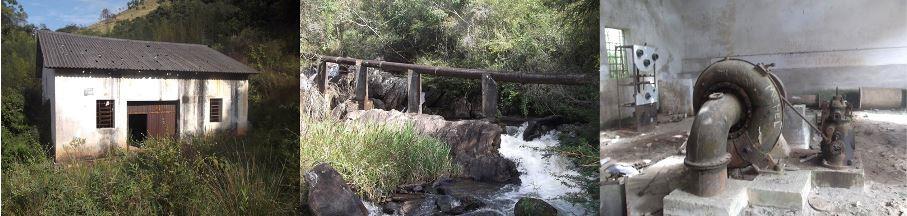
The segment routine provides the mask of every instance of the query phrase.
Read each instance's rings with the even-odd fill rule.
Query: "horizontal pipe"
[[[340,64],[351,65],[356,64],[356,61],[361,61],[363,66],[377,68],[387,71],[405,72],[408,70],[412,70],[418,73],[423,74],[471,79],[481,79],[484,74],[489,74],[495,81],[500,82],[528,83],[539,84],[578,85],[594,84],[599,78],[582,74],[550,74],[524,73],[512,71],[495,71],[476,69],[453,68],[392,62],[371,60],[365,60],[352,58],[317,55],[312,60],[318,60]]]
[[[743,112],[743,106],[740,100],[732,94],[712,93],[709,98],[700,108],[694,120],[688,140],[687,153],[684,164],[690,169],[693,178],[686,190],[692,194],[705,197],[713,196],[721,193],[726,188],[727,165],[730,161],[731,156],[728,152],[727,142],[730,128],[742,118]]]
[[[892,109],[901,108],[903,103],[903,90],[895,88],[879,88],[861,87],[859,90],[859,108],[863,110],[876,109]]]

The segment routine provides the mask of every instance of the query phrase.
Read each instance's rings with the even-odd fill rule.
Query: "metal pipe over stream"
[[[411,70],[417,73],[471,79],[482,79],[484,75],[488,75],[497,82],[509,82],[522,83],[545,84],[574,85],[594,84],[599,78],[583,74],[565,74],[543,73],[527,73],[508,71],[495,71],[475,69],[454,68],[412,64],[394,62],[371,60],[365,60],[352,58],[318,55],[312,59],[315,60],[350,65],[354,65],[358,62],[365,67],[379,68],[383,70],[390,71],[404,72]]]

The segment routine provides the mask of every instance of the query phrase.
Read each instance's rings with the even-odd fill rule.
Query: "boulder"
[[[401,210],[401,206],[399,203],[395,202],[388,202],[382,205],[382,212],[386,214],[398,214]]]
[[[505,183],[519,183],[519,174],[514,163],[500,155],[498,151],[500,147],[500,136],[503,131],[500,126],[481,120],[470,120],[448,121],[440,116],[435,115],[404,113],[394,110],[388,111],[372,109],[374,110],[360,110],[351,112],[346,115],[347,122],[368,122],[385,124],[402,125],[406,123],[413,123],[417,132],[424,135],[436,138],[448,144],[451,148],[451,155],[455,163],[463,167],[463,176],[479,181]]]
[[[441,212],[449,213],[450,212],[455,208],[460,206],[461,205],[460,201],[453,197],[454,196],[446,195],[441,195],[437,196],[436,204],[438,208]],[[461,213],[463,212],[458,212]]]
[[[401,215],[407,216],[412,215],[432,215],[439,212],[437,208],[436,202],[437,198],[433,196],[426,196],[422,199],[419,199],[407,201],[402,204],[400,211]]]
[[[514,210],[514,216],[527,216],[531,215],[538,216],[554,216],[558,215],[557,209],[552,206],[544,201],[539,199],[533,198],[524,197],[519,200],[515,205]]]
[[[368,211],[360,199],[347,185],[340,174],[328,164],[323,163],[316,166],[306,173],[304,178],[308,186],[308,193],[307,204],[313,214],[317,216],[340,215],[368,215]]]
[[[404,76],[397,76],[390,73],[370,68],[369,71],[369,96],[378,99],[382,101],[380,109],[393,109],[402,110],[406,104],[408,87],[408,82]],[[378,104],[376,104],[375,108],[379,108]]]
[[[553,115],[547,117],[539,118],[528,121],[527,127],[524,131],[523,136],[523,140],[528,141],[538,138],[547,133],[551,130],[556,129],[559,125],[567,123],[567,119],[562,116],[558,115]]]

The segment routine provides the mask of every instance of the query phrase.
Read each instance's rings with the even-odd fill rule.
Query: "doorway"
[[[128,101],[127,105],[128,123],[129,139],[132,145],[139,147],[149,138],[177,138],[178,125],[177,120],[179,115],[178,110],[178,101]]]
[[[128,125],[129,135],[128,140],[130,145],[138,147],[141,147],[141,143],[143,143],[147,136],[148,133],[147,128],[148,121],[147,114],[128,114]]]

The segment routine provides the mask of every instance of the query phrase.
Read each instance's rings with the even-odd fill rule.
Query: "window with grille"
[[[96,100],[96,128],[114,128],[115,124],[114,123],[114,100]]]
[[[221,122],[222,106],[222,99],[218,98],[213,98],[211,99],[210,100],[210,117],[209,115],[210,122]]]
[[[608,67],[611,78],[623,78],[629,76],[629,71],[626,66],[624,62],[625,57],[624,54],[624,49],[618,47],[624,45],[624,34],[623,30],[614,28],[605,28],[604,35],[605,33],[605,44],[607,49],[606,54],[607,52]]]

